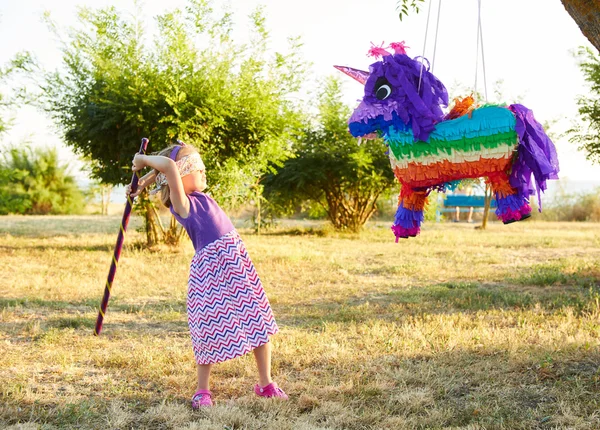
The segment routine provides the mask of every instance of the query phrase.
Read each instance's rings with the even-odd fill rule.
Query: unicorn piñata
[[[496,215],[506,224],[530,218],[529,196],[534,194],[533,174],[541,211],[540,191],[546,190],[546,179],[557,179],[559,169],[555,146],[535,119],[531,110],[519,104],[504,106],[487,105],[474,109],[472,97],[456,102],[456,106],[446,115],[441,109],[449,104],[446,87],[431,73],[423,58],[410,59],[406,54],[404,42],[390,44],[393,54],[380,47],[371,47],[370,54],[382,59],[370,65],[369,72],[339,66],[335,67],[365,85],[364,97],[349,119],[349,130],[353,136],[366,139],[382,136],[389,149],[389,158],[396,177],[401,184],[398,207],[392,229],[397,239],[413,237],[419,234],[427,197],[433,189],[443,191],[453,182],[464,179],[484,177],[494,191],[497,203]]]

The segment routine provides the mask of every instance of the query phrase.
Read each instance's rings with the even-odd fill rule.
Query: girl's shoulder
[[[205,210],[215,210],[222,211],[222,210],[216,201],[208,194],[201,192],[196,192],[196,191],[188,195],[191,204],[199,207]]]
[[[187,195],[191,201],[193,199],[203,201],[207,201],[216,204],[216,201],[208,194],[202,192],[196,191],[193,192]]]
[[[197,219],[210,219],[212,223],[217,223],[224,226],[231,224],[229,218],[225,212],[211,196],[207,194],[199,192],[194,192],[189,195],[190,203],[190,217]]]
[[[180,218],[182,217],[174,211],[173,206],[169,207],[171,212],[180,222],[185,223],[188,219],[202,214],[206,212],[210,211],[211,207],[215,207],[216,203],[211,197],[203,193],[195,191],[187,195],[190,205],[188,217],[184,218]]]

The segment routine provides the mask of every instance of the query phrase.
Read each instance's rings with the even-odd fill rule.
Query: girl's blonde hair
[[[168,183],[160,187],[159,198],[162,204],[168,208],[172,207],[171,206],[170,193],[170,188]],[[166,147],[160,151],[153,154],[154,155],[169,157],[173,149],[182,145],[173,144]],[[186,144],[184,148],[193,150],[191,152],[198,152],[196,148],[190,145]],[[154,169],[154,172],[157,176],[160,172],[158,170]]]

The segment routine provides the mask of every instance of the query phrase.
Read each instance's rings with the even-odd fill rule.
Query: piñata
[[[335,67],[365,85],[364,97],[349,119],[349,130],[352,135],[364,139],[382,137],[389,148],[389,158],[396,177],[401,185],[398,207],[392,229],[397,239],[413,237],[419,234],[427,198],[432,190],[445,191],[449,184],[468,178],[484,178],[491,185],[497,201],[496,216],[506,224],[525,219],[531,216],[529,197],[537,191],[539,207],[541,212],[541,192],[546,190],[546,180],[558,178],[559,169],[555,146],[528,108],[518,103],[506,106],[486,105],[476,108],[472,96],[456,101],[454,108],[446,115],[442,109],[448,106],[448,93],[443,83],[431,73],[426,59],[406,55],[406,46],[402,43],[391,43],[392,53],[381,47],[371,47],[370,54],[381,59],[370,65],[369,72],[342,66]]]

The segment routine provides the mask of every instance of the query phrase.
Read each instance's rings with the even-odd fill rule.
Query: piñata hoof
[[[416,237],[420,232],[420,227],[405,228],[401,226],[397,225],[393,225],[391,228],[394,233],[396,237],[396,241],[397,243],[399,238],[403,238],[406,239],[410,237]]]
[[[511,224],[515,222],[522,221],[523,221],[530,218],[531,217],[531,213],[525,215],[523,215],[518,219],[515,218],[515,219],[506,220],[505,222],[503,219],[503,224]]]

